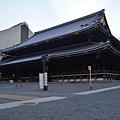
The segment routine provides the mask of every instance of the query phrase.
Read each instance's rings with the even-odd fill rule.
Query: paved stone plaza
[[[12,83],[3,83],[0,87],[0,120],[120,120],[120,81],[114,81],[112,82],[111,82],[92,83],[92,90],[89,89],[89,83],[52,83],[48,84],[48,91],[40,91],[39,88],[38,83],[18,83],[20,84]]]

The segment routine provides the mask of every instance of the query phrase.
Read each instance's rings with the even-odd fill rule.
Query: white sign
[[[39,84],[40,90],[43,90],[43,74],[41,73],[39,73]]]
[[[91,66],[88,66],[88,70],[91,71]]]

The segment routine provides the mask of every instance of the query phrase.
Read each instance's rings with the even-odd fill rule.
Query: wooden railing
[[[65,74],[63,73],[59,74],[61,73],[58,74],[50,75],[51,81],[60,81],[58,80],[62,81],[67,80],[65,81],[70,81],[70,79],[75,82],[76,80],[79,81],[83,81],[84,80],[89,81],[89,72],[87,71],[84,71],[80,72],[70,72]],[[91,76],[92,74],[92,79],[96,81],[99,79],[104,80],[113,80],[117,79],[120,75],[119,72],[115,71],[107,70],[102,71],[104,70],[100,70],[98,71],[92,71],[92,72]]]

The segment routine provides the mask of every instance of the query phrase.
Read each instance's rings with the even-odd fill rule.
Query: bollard
[[[39,84],[40,90],[43,90],[43,74],[41,73],[39,73]]]
[[[20,87],[22,87],[22,84],[20,84]]]
[[[19,87],[17,85],[16,83],[16,87]]]

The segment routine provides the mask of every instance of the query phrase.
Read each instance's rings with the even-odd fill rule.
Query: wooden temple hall
[[[104,10],[102,10],[97,12],[75,20],[50,28],[40,31],[35,33],[33,37],[30,38],[26,41],[6,49],[2,50],[2,55],[3,55],[2,59],[0,63],[0,80],[9,80],[13,79],[16,81],[20,80],[25,81],[26,79],[32,81],[38,81],[39,73],[48,72],[48,81],[75,81],[73,82],[89,80],[89,75],[88,66],[91,66],[92,70],[92,80],[112,80],[119,79],[120,73],[120,41],[113,36],[110,31],[105,15]]]

